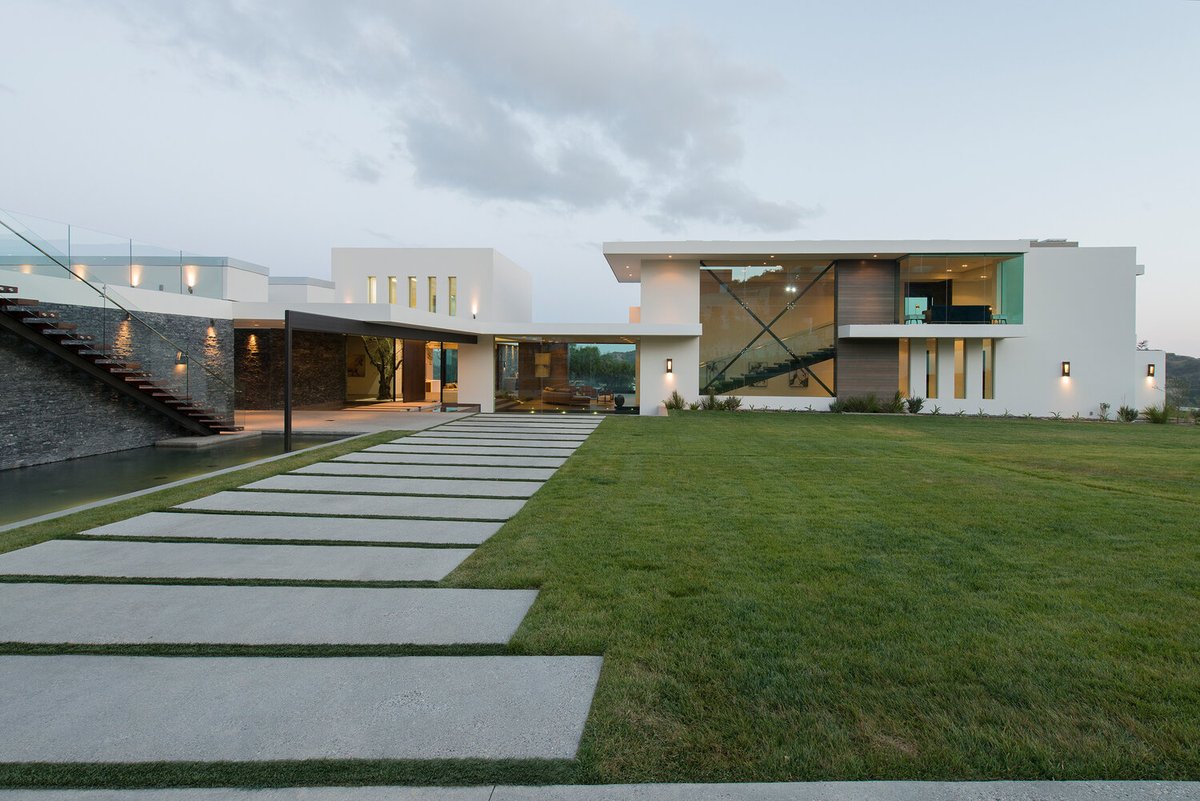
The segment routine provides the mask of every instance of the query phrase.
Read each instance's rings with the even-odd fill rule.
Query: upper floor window
[[[932,323],[1005,323],[1019,324],[1023,322],[1023,256],[1008,254],[947,254],[925,255],[914,254],[900,260],[900,281],[902,288],[897,314],[898,320],[907,324]]]
[[[448,278],[448,314],[453,317],[457,315],[457,279],[455,275]]]
[[[394,304],[397,302],[397,280],[396,276],[388,276],[388,304]]]
[[[408,276],[408,307],[415,309],[417,306],[417,276]]]
[[[372,275],[367,277],[367,303],[377,303],[377,277]]]
[[[437,280],[435,276],[428,276],[428,311],[435,314],[437,310]]]

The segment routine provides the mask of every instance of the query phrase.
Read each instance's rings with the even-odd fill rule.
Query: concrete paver
[[[468,479],[401,478],[348,476],[333,476],[284,474],[275,476],[245,485],[242,489],[258,489],[305,492],[371,493],[465,497],[530,497],[542,486],[542,482]]]
[[[104,584],[0,583],[0,642],[98,644],[191,643],[250,644],[412,644],[507,643],[537,595],[533,590],[469,590],[430,588],[379,588]]]
[[[560,442],[572,445],[580,444],[587,439],[588,433],[568,433],[533,431],[529,432],[500,432],[465,430],[440,428],[435,430],[425,432],[413,438],[418,440],[441,439],[461,439],[494,440],[503,442],[537,440]]]
[[[448,437],[415,436],[399,439],[387,445],[413,445],[464,448],[533,448],[560,449],[572,453],[583,441],[574,439],[567,441],[538,438],[504,439],[489,439],[474,437]]]
[[[460,478],[541,481],[547,481],[556,471],[552,468],[494,467],[467,465],[387,464],[360,462],[328,461],[296,469],[292,474],[381,476],[385,477],[432,478]]]
[[[93,540],[54,540],[0,555],[0,575],[79,576],[125,577],[361,581],[440,581],[473,552],[469,549],[441,548],[386,548],[363,546],[322,546],[122,541],[97,539]]]
[[[418,517],[463,520],[507,520],[523,506],[524,500],[403,496],[362,496],[318,493],[226,491],[182,504],[177,509],[293,514],[401,517]]]
[[[444,441],[434,441],[424,440],[375,446],[364,451],[374,453],[422,453],[446,455],[501,456],[534,456],[566,458],[573,454],[574,448],[544,447],[521,447],[474,446],[460,442],[448,444]]]
[[[88,537],[147,537],[215,539],[306,540],[395,543],[456,544],[481,544],[498,531],[501,522],[463,521],[281,516],[261,514],[214,514],[154,512],[87,530],[78,535]]]
[[[460,464],[496,466],[545,467],[556,468],[565,463],[566,457],[550,457],[511,455],[446,453],[428,453],[410,450],[406,451],[380,451],[372,448],[359,452],[335,458],[333,462],[363,462],[449,465]]]
[[[601,664],[600,657],[357,657],[353,658],[139,657],[67,655],[63,656],[0,656],[0,683],[7,700],[0,708],[0,762],[81,762],[230,761],[300,759],[572,758],[576,753]]]

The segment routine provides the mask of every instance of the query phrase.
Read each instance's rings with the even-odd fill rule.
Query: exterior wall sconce
[[[673,358],[666,358],[666,373],[669,374],[673,373]]]
[[[1071,365],[1070,361],[1063,361],[1061,365],[1061,375],[1064,377],[1070,377],[1071,373]]]
[[[1147,365],[1147,371],[1146,373],[1147,377],[1154,377],[1156,370],[1156,365],[1152,363]]]
[[[176,365],[187,365],[187,358],[183,351],[179,350],[181,351],[177,351],[176,359],[175,361]]]

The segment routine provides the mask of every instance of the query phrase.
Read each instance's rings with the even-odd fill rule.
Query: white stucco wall
[[[481,412],[489,413],[494,411],[495,362],[494,347],[494,336],[480,336],[477,344],[460,344],[458,348],[458,383],[459,389],[458,402],[466,404],[479,404]]]
[[[417,301],[415,309],[424,312],[429,310],[428,278],[434,277],[436,281],[437,316],[465,322],[472,320],[473,311],[480,322],[527,321],[531,318],[531,284],[529,275],[516,264],[489,248],[333,248],[332,253],[332,277],[336,286],[335,300],[344,303],[368,303],[368,276],[376,276],[376,304],[389,305],[388,277],[397,278],[396,307],[407,308],[409,304],[409,276],[416,276]],[[451,318],[449,300],[449,279],[453,275],[457,280],[455,315]]]

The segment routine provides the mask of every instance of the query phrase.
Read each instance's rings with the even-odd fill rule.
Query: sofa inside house
[[[567,386],[563,387],[546,387],[542,389],[542,402],[551,405],[586,407],[596,400],[597,394],[595,387],[580,387]]]

